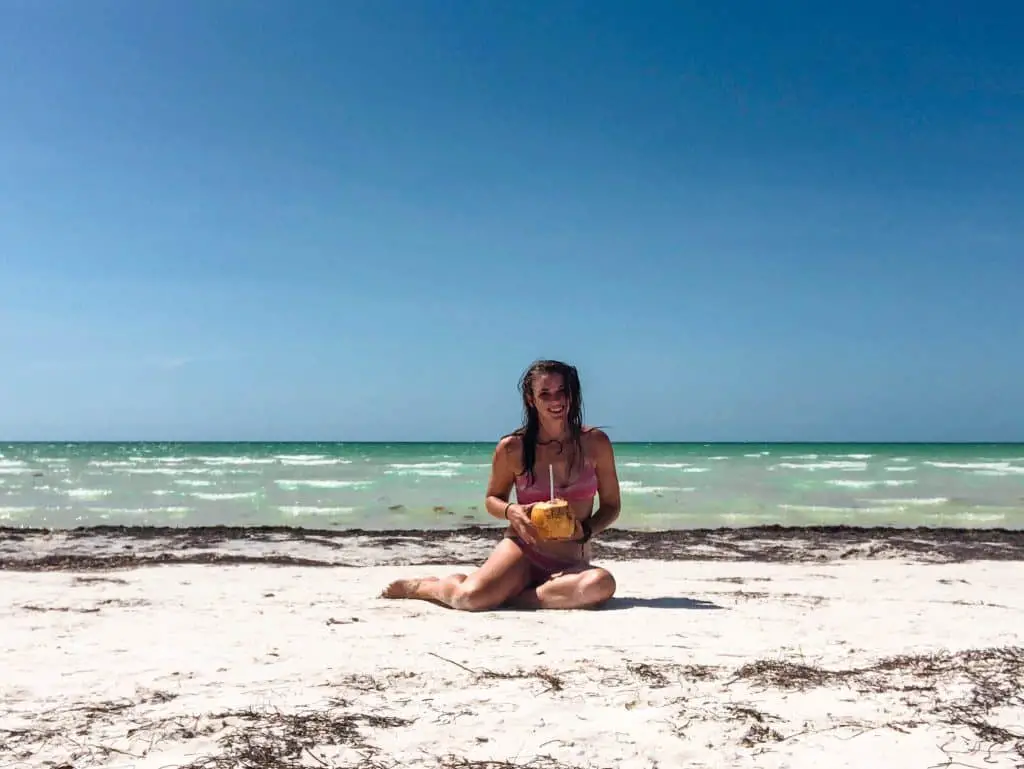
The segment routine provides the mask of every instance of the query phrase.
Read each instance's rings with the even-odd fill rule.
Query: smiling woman
[[[504,606],[538,609],[569,609],[598,607],[613,596],[616,586],[613,576],[603,568],[591,565],[591,538],[617,521],[621,506],[619,485],[612,443],[601,429],[584,426],[582,390],[576,368],[560,361],[544,360],[533,363],[520,380],[524,417],[522,426],[499,441],[494,451],[485,507],[490,515],[509,520],[507,532],[485,563],[472,574],[403,579],[391,583],[381,594],[386,598],[410,598],[431,601],[456,609],[479,612]],[[548,536],[544,518],[555,510],[567,512],[573,524],[568,536]],[[514,487],[517,502],[509,501]],[[538,505],[553,500],[556,505]],[[600,505],[594,510],[595,496]]]

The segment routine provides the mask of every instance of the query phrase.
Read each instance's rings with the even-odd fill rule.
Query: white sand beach
[[[320,568],[266,563],[170,563],[133,568],[0,571],[0,766],[85,768],[356,767],[747,767],[832,768],[1021,767],[1024,763],[1024,574],[1018,561],[916,562],[908,558],[826,558],[811,562],[602,560],[618,578],[618,597],[597,611],[461,613],[422,602],[384,600],[377,594],[392,578],[465,570],[464,566],[402,564]],[[366,561],[399,563],[403,551],[363,544]]]

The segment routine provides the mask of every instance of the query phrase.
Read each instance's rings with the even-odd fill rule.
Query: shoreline
[[[470,526],[450,529],[334,530],[276,526],[217,526],[196,527],[94,526],[66,529],[0,527],[0,571],[60,571],[119,569],[172,564],[256,564],[321,567],[474,565],[482,562],[505,531],[505,526]],[[714,561],[770,563],[805,563],[853,560],[896,560],[925,563],[961,563],[973,561],[1024,561],[1024,530],[996,528],[883,527],[773,525],[706,529],[638,530],[611,528],[594,540],[594,561]]]

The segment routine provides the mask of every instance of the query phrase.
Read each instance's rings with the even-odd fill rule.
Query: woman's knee
[[[521,569],[517,569],[513,572],[505,575],[504,579],[494,582],[487,582],[471,578],[465,580],[457,586],[452,596],[451,607],[464,611],[480,612],[500,608],[509,598],[522,590],[524,586],[523,575],[519,573]]]
[[[603,603],[609,600],[614,596],[617,586],[614,576],[604,568],[597,567],[587,571],[581,576],[580,591],[585,602],[592,605]]]
[[[502,601],[493,599],[494,590],[486,590],[481,584],[465,581],[459,584],[453,593],[450,605],[457,610],[475,612],[491,610],[498,607]]]

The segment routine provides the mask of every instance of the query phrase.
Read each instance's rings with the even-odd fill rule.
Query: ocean
[[[0,526],[63,528],[99,525],[163,526],[266,525],[327,529],[448,529],[470,524],[503,525],[485,513],[482,504],[494,443],[0,443]],[[623,503],[619,527],[638,530],[781,525],[927,526],[1024,528],[1024,444],[762,444],[620,443],[615,446]]]

